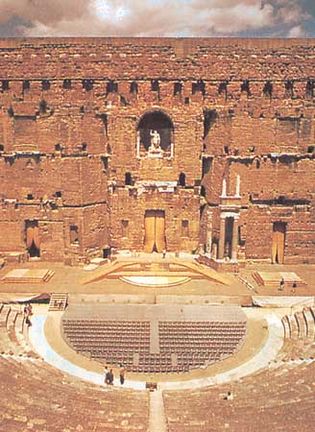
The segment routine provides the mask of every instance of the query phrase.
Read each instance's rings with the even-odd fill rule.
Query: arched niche
[[[143,114],[138,123],[137,128],[137,157],[150,157],[154,158],[167,157],[173,157],[174,128],[173,123],[170,117],[161,110],[155,110]]]

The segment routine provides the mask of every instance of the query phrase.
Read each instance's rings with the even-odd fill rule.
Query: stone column
[[[171,152],[170,157],[173,158],[174,156],[174,146],[173,141],[170,146],[171,146],[170,149],[171,149],[170,154]]]
[[[236,197],[240,197],[240,175],[237,175],[236,180],[236,191],[235,195]]]
[[[220,229],[219,246],[218,258],[222,259],[224,258],[225,240],[225,221],[226,223],[225,215],[223,214],[221,214],[220,219]]]
[[[139,158],[140,158],[140,133],[138,130],[137,135],[136,151],[136,157]]]
[[[210,256],[212,249],[212,213],[208,206],[207,210],[206,208],[207,214],[207,225],[206,230],[207,228],[206,243],[206,254],[207,252]]]
[[[232,243],[231,247],[232,251],[231,254],[231,258],[233,261],[237,261],[237,255],[238,237],[238,217],[236,216],[234,216],[233,220],[233,224]]]
[[[221,197],[226,197],[227,195],[227,186],[226,179],[223,179],[222,184],[222,190]]]

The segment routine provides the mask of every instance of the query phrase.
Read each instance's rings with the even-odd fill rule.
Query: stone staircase
[[[54,311],[63,311],[66,309],[68,302],[68,294],[66,293],[53,293],[51,296],[48,310],[49,312]]]

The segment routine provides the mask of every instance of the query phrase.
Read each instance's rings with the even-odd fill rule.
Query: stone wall
[[[166,248],[171,251],[195,251],[202,245],[206,250],[219,240],[220,198],[223,178],[227,181],[228,192],[234,194],[237,174],[241,180],[241,200],[239,238],[239,251],[248,259],[270,259],[273,222],[286,223],[285,262],[307,262],[315,255],[314,232],[314,153],[315,139],[314,116],[314,40],[174,39],[83,38],[49,39],[0,40],[0,252],[25,250],[25,222],[31,220],[38,221],[41,240],[41,257],[48,260],[83,261],[89,256],[100,255],[104,248],[142,250],[145,234],[145,215],[147,210],[163,210],[165,215]],[[139,142],[139,130],[142,119],[149,118],[159,112],[170,122],[172,141],[166,152],[151,154]]]

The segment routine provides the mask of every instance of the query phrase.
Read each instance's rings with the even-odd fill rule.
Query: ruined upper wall
[[[40,79],[77,78],[114,79],[118,80],[155,78],[168,79],[202,79],[206,81],[221,80],[278,80],[293,79],[298,80],[314,78],[315,39],[284,39],[184,38],[29,38],[25,39],[0,39],[0,79]]]

